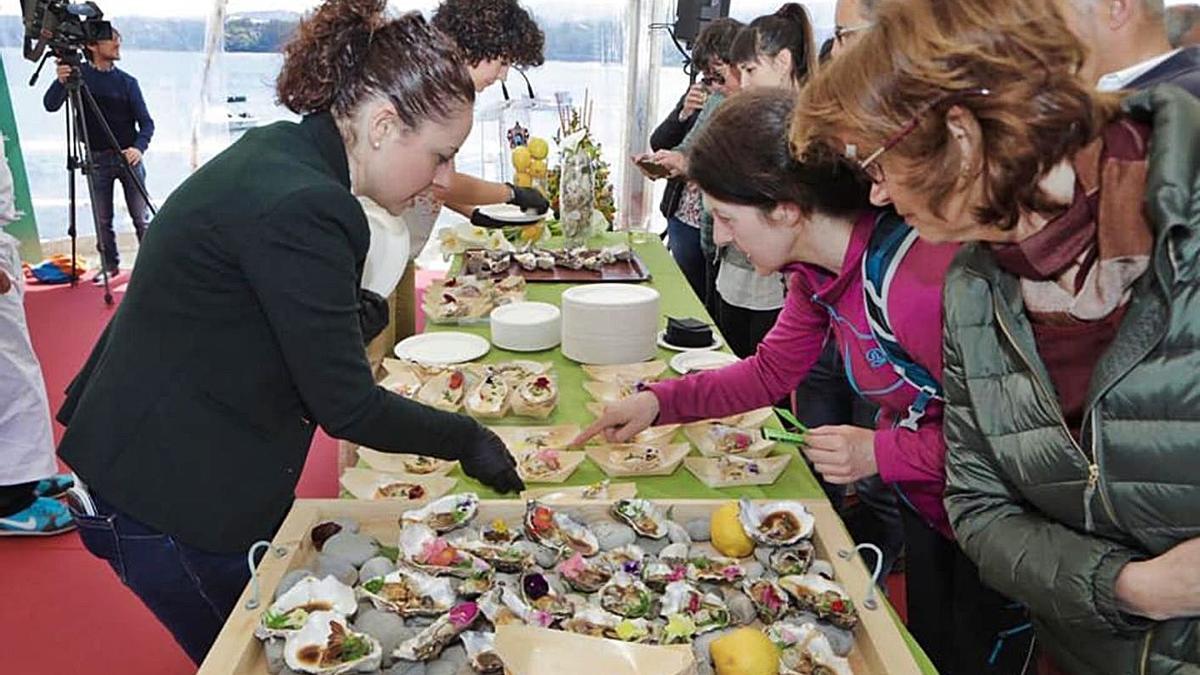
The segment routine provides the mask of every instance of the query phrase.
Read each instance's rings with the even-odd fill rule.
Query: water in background
[[[157,129],[146,157],[147,186],[154,202],[160,205],[190,173],[192,111],[198,108],[199,71],[203,54],[194,52],[139,51],[127,50],[118,66],[138,79]],[[41,237],[47,240],[66,236],[68,224],[67,175],[65,169],[65,113],[46,114],[41,100],[53,77],[51,66],[47,66],[36,89],[26,85],[36,65],[24,60],[18,48],[0,49],[8,79]],[[625,121],[625,73],[622,64],[551,62],[528,73],[538,96],[546,99],[558,91],[569,91],[577,104],[582,103],[586,89],[594,101],[593,132],[605,147],[605,154],[613,169],[612,183],[620,188],[622,173],[628,166],[620,140]],[[282,60],[279,54],[230,53],[222,56],[228,95],[246,96],[246,102],[232,107],[251,114],[262,123],[297,118],[274,102],[273,84]],[[496,179],[494,163],[484,169],[484,154],[498,152],[494,129],[488,134],[489,125],[477,123],[457,160],[460,172]],[[659,119],[669,112],[688,83],[679,70],[666,70],[660,75]],[[92,226],[86,184],[77,177],[78,216],[81,232],[90,234]],[[481,94],[477,106],[481,108],[503,99],[499,85]],[[118,229],[132,229],[118,189],[116,203]],[[208,137],[215,144],[205,148],[203,156],[213,156],[221,146],[236,139],[236,132],[227,139]],[[509,79],[509,91],[514,97],[525,93],[525,85],[515,73]],[[532,133],[550,138],[556,129],[535,127]]]

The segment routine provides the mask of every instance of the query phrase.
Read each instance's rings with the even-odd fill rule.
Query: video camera
[[[78,53],[85,45],[114,38],[111,23],[103,20],[103,13],[95,2],[90,1],[79,4],[69,3],[64,0],[23,0],[23,16],[25,28],[24,41],[24,57],[31,61],[38,62],[47,48],[59,58],[65,58]]]

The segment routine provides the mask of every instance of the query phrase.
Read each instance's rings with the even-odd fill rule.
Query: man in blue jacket
[[[121,57],[121,35],[114,28],[112,38],[87,45],[85,53],[88,62],[81,67],[82,78],[98,105],[101,114],[116,138],[119,148],[113,148],[101,125],[85,104],[85,121],[92,152],[96,197],[97,230],[101,239],[102,264],[110,279],[120,274],[120,261],[113,224],[114,211],[113,194],[115,180],[121,182],[127,207],[140,243],[148,224],[148,209],[146,201],[123,167],[127,164],[144,186],[145,174],[143,158],[154,132],[154,127],[137,80],[127,73],[117,68],[115,64]],[[59,61],[56,80],[43,97],[45,109],[50,113],[59,110],[67,98],[67,89],[64,85],[71,73],[71,67]],[[94,281],[101,284],[102,275],[98,274]]]

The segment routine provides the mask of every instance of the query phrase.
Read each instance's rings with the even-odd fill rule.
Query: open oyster
[[[620,572],[612,578],[600,591],[600,599],[601,605],[605,610],[627,618],[643,618],[651,615],[653,604],[653,597],[649,588],[634,576]]]
[[[523,599],[518,592],[511,588],[503,585],[499,585],[479,599],[479,607],[489,621],[496,626],[515,624],[524,624],[540,627],[547,627],[556,619],[553,615],[535,608]]]
[[[714,583],[739,583],[745,576],[745,570],[736,559],[721,557],[696,556],[688,559],[687,564],[687,578],[692,581]]]
[[[682,617],[694,627],[694,633],[698,634],[722,628],[729,624],[729,611],[723,600],[712,593],[704,593],[691,584],[681,581],[676,581],[667,586],[662,602],[661,615],[668,619],[668,632],[673,617]],[[675,637],[673,641],[684,641]],[[673,638],[669,633],[668,638]]]
[[[837,656],[827,638],[818,627],[812,624],[775,623],[767,628],[767,637],[780,648],[780,675],[854,675],[849,662],[844,658]]]
[[[637,576],[641,576],[646,555],[641,547],[631,544],[616,548],[601,555],[601,560],[615,572],[623,572]]]
[[[358,591],[359,595],[369,600],[377,609],[394,612],[403,616],[437,616],[453,607],[457,598],[449,580],[428,575],[419,571],[403,567],[395,572],[368,580],[360,585]]]
[[[643,580],[647,586],[659,592],[663,592],[669,584],[687,579],[687,565],[683,558],[667,557],[661,555],[656,559],[649,560],[644,563],[642,574]],[[662,552],[666,553],[670,546]],[[686,558],[686,550],[682,553]]]
[[[653,627],[647,620],[639,618],[635,619],[624,618],[596,607],[587,607],[562,623],[562,628],[567,631],[595,637],[620,640],[627,642],[641,642],[652,641],[654,637]]]
[[[554,510],[534,500],[527,502],[524,522],[525,532],[530,540],[565,553],[572,551],[580,553],[586,557],[594,556],[600,549],[595,535],[586,527],[565,514]]]
[[[756,504],[744,498],[739,502],[739,519],[748,536],[760,543],[770,546],[789,546],[801,540],[811,538],[815,525],[815,519],[805,506],[798,502],[790,501]]]
[[[334,612],[321,611],[309,615],[303,626],[287,637],[284,647],[284,659],[289,669],[298,672],[326,675],[338,675],[358,670],[369,671],[378,669],[382,658],[382,647],[376,639],[368,635],[351,631],[344,617]]]
[[[481,559],[451,544],[436,534],[432,529],[420,522],[406,526],[401,532],[399,542],[400,553],[407,562],[422,571],[437,575],[448,575],[464,578],[491,570],[490,565]]]
[[[465,631],[461,635],[461,639],[467,654],[470,665],[475,671],[486,675],[503,673],[504,665],[495,648],[495,634],[490,632]]]
[[[478,386],[473,388],[467,396],[465,404],[469,413],[479,418],[502,418],[508,413],[510,390],[509,385],[500,377],[488,376]]]
[[[514,414],[544,419],[552,413],[558,401],[558,386],[550,375],[533,375],[522,380],[516,387],[515,394],[512,398],[512,407]]]
[[[457,594],[465,599],[474,599],[487,593],[493,589],[495,581],[492,571],[484,571],[476,572],[458,582],[457,589]]]
[[[320,579],[314,576],[306,576],[278,598],[262,616],[260,623],[256,630],[256,636],[262,639],[286,636],[302,628],[310,615],[319,612],[328,612],[347,617],[356,613],[357,605],[354,590],[331,576]]]
[[[653,502],[645,499],[621,499],[612,504],[611,511],[614,517],[630,525],[639,535],[655,539],[661,539],[667,535],[666,516]]]
[[[432,407],[449,412],[458,412],[462,406],[467,391],[469,387],[465,371],[455,369],[447,371],[428,380],[416,394],[416,399],[420,402]]]
[[[508,523],[502,519],[498,518],[493,520],[484,527],[481,534],[483,540],[489,543],[499,545],[508,545],[518,540],[522,536],[520,531],[509,527]]]
[[[771,552],[768,561],[771,569],[780,576],[801,575],[808,573],[815,557],[815,551],[810,541],[800,541],[796,545],[785,548],[776,549]]]
[[[582,593],[592,593],[597,591],[613,577],[612,569],[602,560],[584,558],[581,554],[577,553],[558,565],[557,572],[570,587]]]
[[[777,584],[769,580],[760,578],[752,580],[748,579],[744,581],[743,587],[744,591],[754,604],[759,619],[765,624],[769,625],[779,620],[789,610],[789,601],[788,594]]]
[[[843,629],[852,629],[858,624],[858,615],[853,603],[843,587],[835,582],[815,574],[784,576],[777,583],[794,598],[799,609],[813,613],[819,618]]]
[[[443,649],[474,624],[480,615],[480,609],[475,602],[466,602],[458,605],[442,616],[416,636],[400,644],[393,653],[396,658],[411,661],[429,661],[440,655]]]
[[[503,573],[518,573],[530,568],[534,565],[533,555],[519,548],[482,541],[465,541],[457,544],[460,549],[472,554],[489,564],[497,571]]]
[[[575,609],[570,601],[555,591],[543,574],[539,572],[529,572],[521,576],[521,584],[522,598],[533,608],[556,617],[567,617],[574,613]]]
[[[474,516],[477,511],[479,499],[475,493],[461,493],[440,498],[419,509],[404,512],[400,519],[402,527],[415,523],[423,524],[429,527],[439,534],[443,534],[466,525]]]

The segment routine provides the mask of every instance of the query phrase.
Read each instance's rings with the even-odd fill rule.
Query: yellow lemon
[[[517,172],[514,179],[514,184],[519,187],[525,187],[527,188],[532,186],[532,178],[529,173],[521,172]]]
[[[543,225],[539,223],[539,224],[529,226],[520,230],[519,239],[524,242],[537,242],[542,237]]]
[[[739,558],[751,555],[755,547],[754,542],[747,536],[739,519],[739,506],[737,502],[731,501],[714,510],[710,519],[712,545],[722,554],[726,556]]]
[[[549,149],[547,141],[541,138],[536,137],[529,139],[528,146],[530,153],[534,159],[541,160],[545,160],[548,155]]]
[[[543,159],[533,159],[529,169],[530,175],[535,178],[545,178],[548,174],[548,170],[547,161]]]
[[[717,675],[779,675],[779,649],[758,629],[743,627],[712,642],[710,652]]]
[[[524,146],[520,146],[512,150],[512,162],[514,167],[520,172],[527,172],[532,160],[530,148]]]

